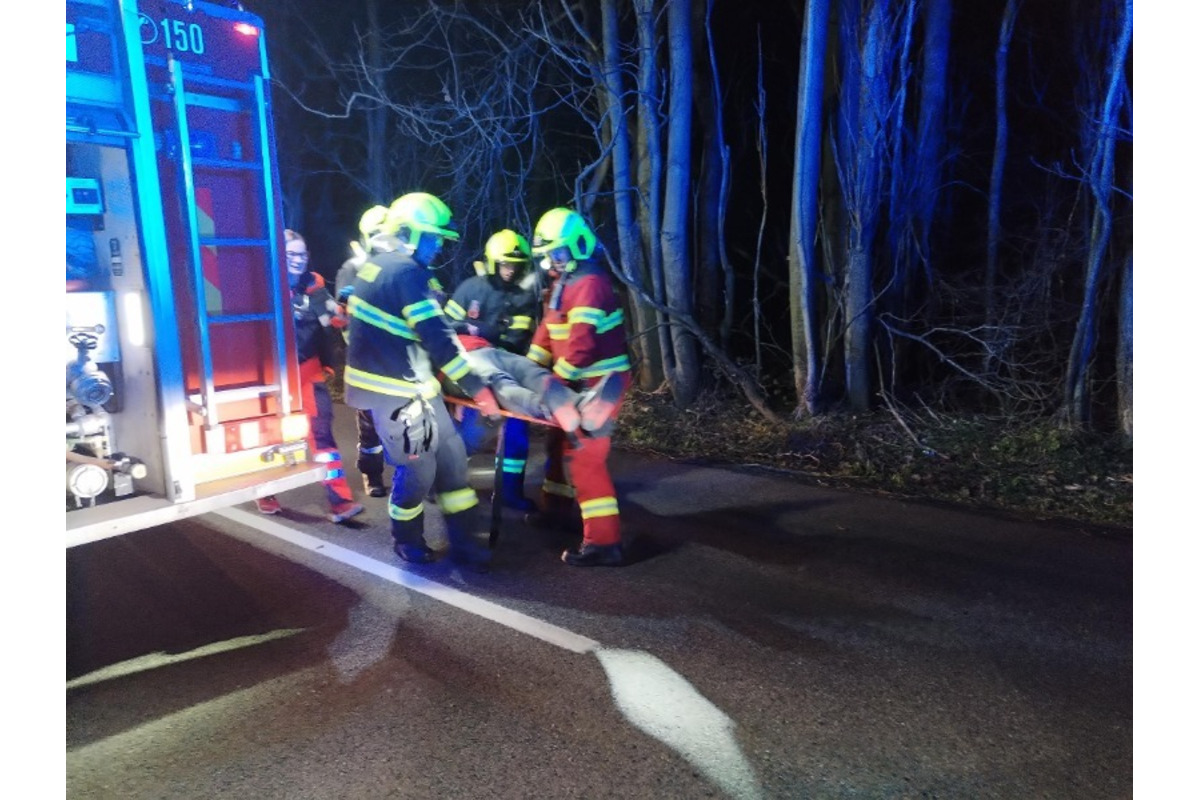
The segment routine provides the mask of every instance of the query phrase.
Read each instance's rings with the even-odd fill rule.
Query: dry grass
[[[754,465],[783,471],[802,482],[861,489],[1009,513],[1026,518],[1061,520],[1107,528],[1132,529],[1132,450],[1117,437],[1063,431],[1049,422],[1015,426],[983,418],[903,417],[886,410],[864,415],[831,414],[779,426],[768,423],[735,398],[706,395],[689,410],[677,410],[666,396],[634,392],[627,400],[616,437],[618,446],[684,460],[733,465]]]

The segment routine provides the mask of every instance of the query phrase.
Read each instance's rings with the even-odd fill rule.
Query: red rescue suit
[[[583,523],[583,545],[611,545],[620,543],[619,509],[607,463],[613,427],[631,378],[623,311],[610,277],[601,266],[591,261],[579,261],[575,270],[561,276],[555,286],[527,354],[529,358],[549,369],[570,388],[581,392],[609,373],[618,373],[622,382],[622,395],[606,426],[589,436],[579,436],[573,445],[560,430],[550,430],[546,446],[551,450],[543,489],[548,508],[571,488],[578,502]]]

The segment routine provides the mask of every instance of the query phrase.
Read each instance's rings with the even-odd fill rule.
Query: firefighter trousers
[[[396,404],[369,410],[382,443],[387,461],[396,468],[388,507],[393,538],[398,545],[427,545],[424,536],[424,500],[432,489],[444,519],[452,556],[456,553],[478,561],[486,551],[487,532],[481,526],[476,492],[469,486],[467,453],[462,439],[452,423],[441,396],[431,399],[398,399]]]
[[[561,510],[574,499],[578,506],[583,525],[583,545],[609,545],[621,543],[621,530],[618,504],[607,461],[611,448],[611,437],[630,379],[627,373],[621,376],[623,383],[621,396],[605,426],[589,435],[578,435],[573,442],[559,429],[550,429],[547,441],[547,457],[545,477],[543,484],[543,500],[548,510]]]

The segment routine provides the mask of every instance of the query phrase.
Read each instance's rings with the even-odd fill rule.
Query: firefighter
[[[606,421],[587,436],[571,439],[552,429],[546,446],[551,450],[543,492],[545,500],[553,501],[571,490],[578,504],[583,525],[582,543],[561,553],[563,562],[575,566],[618,566],[625,563],[617,501],[607,462],[617,414],[631,378],[622,307],[612,281],[603,266],[594,259],[598,248],[597,237],[577,211],[558,207],[545,213],[535,227],[532,252],[544,257],[543,266],[556,280],[528,352],[528,358],[551,369],[556,380],[577,391],[595,387],[601,382],[619,382],[620,391],[613,400],[601,400],[593,413]]]
[[[537,274],[530,270],[531,253],[528,241],[514,231],[506,229],[493,234],[484,247],[485,263],[475,267],[482,272],[460,284],[447,304],[445,311],[465,348],[470,351],[489,345],[524,356],[532,338],[539,302],[536,286]],[[536,509],[536,505],[524,495],[525,472],[529,449],[529,424],[521,419],[510,418],[505,421],[503,434],[501,502],[507,507],[528,512]],[[460,426],[470,452],[478,449],[483,437],[478,413],[471,409],[465,409]]]
[[[486,530],[479,528],[478,498],[468,483],[467,452],[442,399],[438,373],[457,384],[490,418],[500,415],[494,394],[470,369],[463,349],[442,310],[432,285],[429,268],[447,240],[456,241],[459,235],[450,227],[452,214],[444,202],[429,193],[417,192],[399,196],[389,207],[366,262],[359,268],[346,306],[351,319],[345,379],[347,405],[368,411],[383,443],[387,461],[396,467],[388,506],[395,552],[403,561],[420,564],[435,560],[438,555],[424,540],[424,500],[432,488],[445,519],[451,560],[468,569],[485,572],[491,559]]]
[[[341,523],[362,512],[363,506],[356,502],[345,478],[340,455],[332,430],[333,413],[332,402],[325,380],[333,374],[333,352],[328,336],[339,314],[339,307],[326,288],[324,279],[320,274],[308,270],[309,253],[304,238],[293,230],[284,230],[286,260],[298,354],[303,402],[310,415],[309,447],[318,463],[324,464],[326,474],[323,483],[330,509],[328,517],[331,522]],[[280,513],[281,507],[277,499],[272,495],[257,499],[258,511],[265,514]]]
[[[384,479],[385,466],[382,443],[375,429],[368,411],[355,409],[358,440],[356,466],[362,477],[366,493],[372,497],[385,497],[388,492]],[[358,242],[351,242],[352,256],[343,263],[336,276],[336,292],[343,319],[348,319],[345,304],[353,288],[353,281],[359,267],[367,261],[372,245],[371,240],[380,230],[388,211],[387,206],[377,205],[365,211],[359,222],[361,238]],[[348,344],[349,330],[343,326],[343,334]]]

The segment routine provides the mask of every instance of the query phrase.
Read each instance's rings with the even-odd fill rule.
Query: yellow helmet
[[[413,192],[398,197],[389,207],[380,232],[389,235],[400,235],[404,230],[408,232],[405,237],[411,247],[416,247],[422,234],[427,233],[452,241],[459,240],[459,233],[451,228],[452,212],[444,202],[434,195],[422,192]]]
[[[363,241],[367,241],[376,234],[381,232],[388,215],[388,210],[387,206],[377,205],[368,209],[361,217],[358,226]]]
[[[572,257],[565,270],[574,270],[577,261],[589,259],[595,250],[597,239],[591,229],[579,213],[570,209],[560,207],[552,209],[544,214],[535,227],[532,251],[535,254],[548,254],[559,249],[566,249]]]
[[[509,229],[505,229],[493,234],[488,240],[485,246],[485,258],[487,266],[487,274],[492,275],[496,274],[497,264],[503,262],[518,264],[523,272],[531,258],[531,251],[529,243],[523,236]]]

